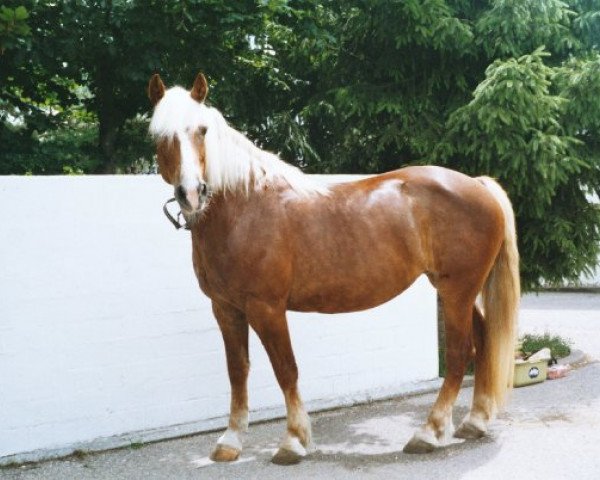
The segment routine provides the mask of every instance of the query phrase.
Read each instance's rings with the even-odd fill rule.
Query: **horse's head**
[[[156,140],[157,156],[160,172],[164,180],[174,186],[174,195],[186,216],[193,216],[205,207],[209,194],[205,176],[206,170],[205,137],[213,122],[213,113],[204,103],[208,90],[207,82],[203,74],[199,73],[190,91],[177,86],[167,90],[158,73],[152,76],[148,86],[148,95],[154,109],[150,125],[150,132]]]

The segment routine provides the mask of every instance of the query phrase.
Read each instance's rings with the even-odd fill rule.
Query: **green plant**
[[[532,354],[544,348],[549,348],[553,357],[558,358],[562,358],[568,356],[571,352],[572,341],[561,337],[557,335],[552,335],[547,332],[542,335],[536,334],[526,334],[521,338],[522,344],[522,351],[527,355]]]

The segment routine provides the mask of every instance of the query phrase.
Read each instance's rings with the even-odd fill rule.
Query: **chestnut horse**
[[[311,426],[297,387],[298,373],[286,320],[286,310],[334,313],[367,309],[386,302],[404,291],[424,272],[441,297],[445,325],[447,373],[437,399],[423,427],[417,430],[403,450],[410,453],[428,452],[445,443],[449,437],[476,438],[484,435],[512,382],[514,341],[520,290],[514,216],[509,199],[498,183],[487,177],[472,178],[441,167],[410,167],[348,183],[324,184],[261,149],[227,124],[220,112],[204,104],[208,90],[206,79],[199,73],[190,92],[178,86],[167,90],[157,74],[149,81],[148,94],[154,109],[149,130],[156,141],[159,169],[164,180],[174,186],[175,196],[191,230],[194,269],[201,289],[209,297],[224,340],[231,392],[229,425],[210,456],[215,462],[236,460],[242,451],[242,434],[248,426],[247,376],[249,371],[248,338],[249,326],[256,332],[266,350],[285,399],[288,429],[272,462],[283,464],[299,462],[311,443]],[[475,385],[471,410],[456,432],[453,427],[452,410],[469,360],[475,362]],[[481,293],[483,310],[475,304]]]

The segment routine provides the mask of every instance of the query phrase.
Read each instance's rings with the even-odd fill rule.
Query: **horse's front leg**
[[[248,322],[256,332],[265,348],[284,396],[287,410],[287,431],[276,453],[272,459],[273,463],[284,465],[298,463],[307,453],[307,449],[311,442],[311,431],[310,420],[305,410],[299,394],[297,383],[298,379],[298,371],[293,352],[289,334],[284,305],[275,305],[260,301],[254,300],[247,303],[246,314]]]
[[[213,301],[213,311],[223,336],[226,354],[228,371],[231,387],[231,401],[229,422],[227,430],[219,439],[210,457],[214,461],[234,461],[240,456],[242,449],[242,435],[248,428],[248,404],[247,381],[249,369],[248,338],[248,324],[243,313],[229,306],[219,304]]]

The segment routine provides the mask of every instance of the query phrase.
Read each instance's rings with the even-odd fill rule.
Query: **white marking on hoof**
[[[455,432],[455,428],[451,418],[446,422],[446,426],[439,438],[439,441],[440,445],[444,446],[449,444],[452,443],[454,437],[453,436]]]
[[[455,437],[465,439],[477,439],[482,437],[486,434],[487,430],[487,426],[485,421],[481,418],[473,416],[467,416],[463,421],[456,432],[454,434]]]
[[[417,431],[403,449],[403,453],[413,453],[418,454],[431,452],[440,446],[440,443],[433,433],[427,429],[422,429]]]
[[[228,428],[218,440],[216,444],[226,446],[242,451],[242,443],[239,432]]]
[[[306,448],[302,444],[298,437],[287,434],[280,446],[280,449],[284,449],[292,452],[302,457],[306,456],[307,452]]]
[[[307,454],[307,450],[302,444],[299,438],[291,435],[287,434],[271,461],[275,464],[282,465],[290,465],[299,463]]]

